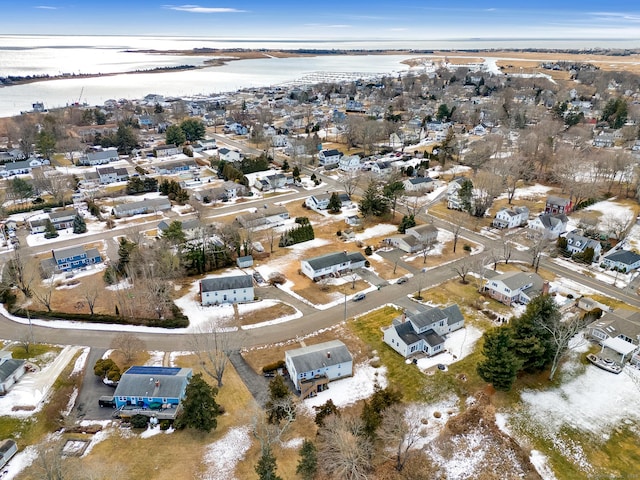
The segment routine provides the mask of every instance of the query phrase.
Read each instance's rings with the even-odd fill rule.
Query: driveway
[[[100,407],[98,404],[99,397],[104,395],[113,396],[115,389],[104,384],[93,372],[93,367],[98,359],[102,358],[107,349],[102,348],[91,348],[87,359],[85,372],[80,391],[76,400],[74,412],[78,420],[104,420],[111,419],[111,415],[115,410],[112,408]]]
[[[240,354],[239,351],[233,351],[229,357],[230,361],[236,370],[238,374],[258,404],[263,408],[266,404],[268,400],[268,386],[269,382],[268,379],[256,373],[248,364]]]

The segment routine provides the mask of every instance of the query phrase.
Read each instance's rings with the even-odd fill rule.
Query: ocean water
[[[235,61],[219,67],[210,67],[194,70],[153,73],[130,73],[135,71],[189,64],[201,66],[207,57],[186,55],[150,53],[144,50],[190,50],[196,48],[295,49],[421,49],[558,48],[591,48],[596,47],[631,48],[633,41],[537,40],[492,40],[388,41],[369,40],[347,41],[318,41],[185,37],[81,36],[0,35],[0,76],[57,75],[68,73],[89,74],[130,72],[106,77],[53,80],[0,88],[0,117],[11,116],[30,109],[33,102],[43,102],[47,108],[61,107],[77,101],[100,106],[106,99],[141,98],[150,92],[167,96],[190,96],[222,93],[249,87],[276,85],[295,81],[318,72],[375,74],[397,72],[408,69],[401,61],[416,55],[402,55],[330,56],[280,59],[274,58]]]

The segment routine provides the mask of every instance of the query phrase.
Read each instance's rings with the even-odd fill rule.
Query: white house
[[[430,224],[426,224],[409,228],[404,235],[398,235],[385,240],[387,243],[407,253],[415,253],[435,244],[437,240],[438,231],[436,227]]]
[[[316,210],[326,210],[328,207],[332,193],[326,192],[327,193],[313,195],[309,197],[305,200],[305,205],[309,208]],[[341,207],[346,207],[351,206],[352,202],[350,197],[347,193],[343,192],[337,192],[339,198],[341,202]]]
[[[366,260],[360,252],[355,252],[350,253],[344,252],[331,253],[305,260],[301,260],[301,272],[314,281],[330,276],[339,276],[344,273],[360,268],[364,267]]]
[[[238,215],[235,220],[244,228],[255,228],[265,226],[279,226],[284,224],[284,220],[289,219],[289,214],[287,210],[284,206],[273,206],[266,208],[258,208],[255,212]]]
[[[502,229],[506,228],[509,229],[519,227],[524,225],[527,223],[529,215],[529,209],[526,206],[510,208],[504,207],[497,212],[493,222],[494,227]]]
[[[200,281],[200,287],[201,301],[202,305],[210,305],[226,303],[236,303],[249,302],[254,300],[254,295],[253,280],[252,275],[240,275],[208,278]]]
[[[573,231],[566,235],[567,242],[566,249],[573,255],[581,253],[584,253],[587,248],[592,248],[594,253],[593,262],[597,262],[599,260],[602,249],[602,247],[599,241],[586,237],[580,234],[580,231]]]
[[[340,160],[343,155],[341,152],[336,149],[332,149],[330,150],[321,150],[318,154],[318,162],[319,166],[325,166],[323,167],[331,166],[339,164]]]
[[[436,182],[430,177],[413,177],[415,178],[410,178],[403,181],[403,184],[406,192],[432,192],[435,188]]]
[[[527,304],[532,299],[543,293],[548,293],[548,283],[545,283],[541,277],[534,273],[527,273],[514,271],[501,274],[490,270],[485,270],[486,277],[483,290],[488,293],[491,297],[508,306],[517,303]]]
[[[93,166],[103,164],[107,164],[111,162],[118,161],[119,159],[118,153],[116,148],[109,148],[102,150],[88,153],[80,158],[77,164],[87,166]]]
[[[117,168],[109,167],[96,168],[100,184],[104,185],[117,182],[127,181],[129,177],[127,169],[123,167]]]
[[[627,355],[631,355],[631,362],[637,366],[640,364],[640,355],[637,355],[640,337],[640,316],[639,312],[625,309],[617,309],[613,311],[605,313],[604,315],[587,326],[588,335],[594,340],[605,347],[611,348],[626,357]]]
[[[444,336],[463,327],[465,322],[457,303],[448,307],[441,309],[434,307],[414,315],[408,316],[404,314],[394,319],[391,326],[385,329],[383,335],[383,341],[402,356],[406,358],[421,353],[431,356],[444,351]]]
[[[612,269],[616,268],[620,271],[625,272],[629,272],[640,267],[640,255],[636,252],[625,250],[616,250],[609,253],[603,257],[602,262],[606,267]]]
[[[11,439],[5,439],[0,441],[0,468],[3,468],[8,462],[17,452],[17,445],[15,441]]]
[[[161,158],[176,155],[181,152],[181,148],[173,144],[168,144],[166,145],[160,145],[154,149],[156,157]]]
[[[0,173],[3,177],[22,174],[27,174],[31,173],[32,169],[43,165],[47,165],[50,163],[49,160],[32,157],[28,159],[6,163],[0,166]]]
[[[361,158],[357,155],[353,155],[351,156],[343,156],[339,161],[339,169],[346,172],[357,172],[361,170]]]
[[[119,204],[114,206],[113,211],[113,215],[117,218],[127,217],[139,214],[155,213],[165,211],[171,209],[171,202],[166,198],[153,198],[149,199],[133,202]]]
[[[0,356],[0,395],[5,395],[10,389],[26,372],[26,364],[25,360],[11,358],[11,354],[5,355]]]
[[[56,230],[62,230],[73,227],[74,220],[78,213],[77,209],[65,209],[54,212],[52,212],[43,217],[28,220],[30,228],[32,234],[43,233],[46,229],[47,221],[51,221],[51,222]]]
[[[371,172],[376,174],[380,176],[387,176],[391,174],[394,170],[391,161],[380,160],[375,162],[371,166]]]
[[[324,390],[330,381],[351,376],[353,372],[353,358],[345,344],[339,340],[334,340],[318,344],[285,351],[285,362],[289,375],[302,399],[306,398]]]
[[[236,150],[232,150],[225,148],[219,148],[218,153],[219,159],[228,162],[237,162],[241,160],[242,156],[240,152]]]
[[[461,189],[462,185],[466,179],[463,177],[457,177],[452,180],[448,185],[446,194],[447,196],[447,208],[451,209],[460,210],[462,209],[462,202],[459,196],[459,190]]]
[[[549,239],[557,239],[562,234],[566,232],[568,221],[566,214],[559,214],[543,213],[528,222],[527,228],[543,235],[544,238]]]

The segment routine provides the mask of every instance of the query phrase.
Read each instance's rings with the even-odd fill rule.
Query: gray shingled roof
[[[298,373],[305,372],[348,362],[353,360],[351,355],[345,344],[339,340],[331,341],[287,351],[284,354],[289,357]]]
[[[59,259],[72,257],[79,256],[85,254],[85,250],[84,246],[73,246],[68,248],[56,249],[52,250],[52,254],[55,259]]]
[[[123,374],[114,393],[115,397],[123,396],[128,397],[133,396],[142,397],[180,398],[189,380],[192,370],[188,368],[183,368],[167,369],[163,367],[132,367]],[[129,373],[130,370],[141,373]],[[156,387],[156,382],[160,383]]]
[[[434,307],[426,311],[410,316],[411,322],[421,329],[446,318],[446,316],[443,311],[439,309]]]
[[[25,360],[15,359],[8,359],[0,364],[0,382],[4,382],[4,381],[24,364],[25,364]]]
[[[331,266],[349,262],[349,258],[345,252],[337,252],[323,255],[306,260],[307,262],[315,271],[323,269]]]
[[[627,265],[631,265],[636,262],[640,260],[640,255],[634,252],[625,250],[619,250],[608,254],[604,257],[610,261],[622,263]]]
[[[203,279],[201,282],[201,288],[203,292],[208,292],[224,290],[249,288],[253,286],[252,275],[241,275],[218,277]]]

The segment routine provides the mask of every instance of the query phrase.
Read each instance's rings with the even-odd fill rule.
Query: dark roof
[[[52,222],[56,222],[54,221],[61,219],[59,218],[71,217],[75,217],[78,213],[76,209],[67,209],[49,213],[49,217]]]
[[[434,181],[431,177],[413,177],[415,178],[410,178],[409,181],[410,183],[416,185],[424,183],[430,183]]]
[[[636,262],[640,261],[640,255],[634,252],[625,250],[619,250],[612,253],[607,254],[604,258],[613,262],[617,262],[622,263],[627,265],[631,265]]]
[[[394,324],[393,327],[396,331],[398,335],[403,341],[405,344],[410,345],[415,343],[419,341],[422,337],[415,332],[410,322],[406,322],[404,323]]]
[[[548,196],[546,202],[547,204],[560,205],[565,206],[570,204],[570,200],[566,198],[559,197],[553,196]]]
[[[59,259],[80,256],[85,254],[85,250],[84,246],[74,246],[66,248],[52,250],[52,254],[54,258]]]
[[[464,321],[464,318],[457,304],[453,304],[441,310],[447,317],[447,321],[448,325],[452,325]]]
[[[25,360],[17,359],[11,359],[4,360],[0,365],[0,382],[4,382],[8,377],[25,364]]]
[[[323,150],[322,153],[325,157],[330,156],[337,156],[335,155],[341,156],[342,154],[341,152],[336,149],[331,149],[329,150]]]
[[[420,329],[421,329],[439,321],[447,318],[443,311],[439,309],[434,307],[429,310],[419,313],[410,317],[410,321]]]
[[[114,393],[115,397],[121,396],[177,398],[181,397],[192,374],[191,368],[176,368],[144,366],[133,366],[123,374]]]
[[[339,340],[331,341],[286,351],[284,355],[289,357],[298,373],[306,372],[347,362],[351,362],[353,360],[351,355],[345,344]]]
[[[201,291],[206,292],[235,289],[248,288],[253,286],[252,276],[248,275],[236,275],[234,276],[230,276],[209,278],[201,280]]]
[[[348,254],[345,252],[337,252],[335,253],[331,253],[316,257],[306,260],[308,264],[312,267],[314,271],[326,268],[334,265],[338,265],[344,263],[364,261],[366,260],[360,252],[353,252]]]

